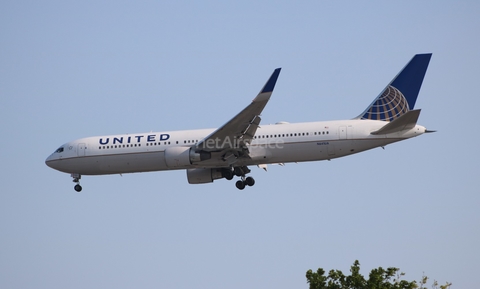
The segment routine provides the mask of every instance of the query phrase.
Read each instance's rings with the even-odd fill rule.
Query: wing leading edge
[[[277,68],[256,97],[250,104],[234,117],[207,137],[199,142],[196,146],[197,151],[213,152],[230,151],[241,151],[246,149],[246,145],[251,142],[259,125],[261,120],[260,115],[267,103],[273,91],[280,72],[281,68]]]

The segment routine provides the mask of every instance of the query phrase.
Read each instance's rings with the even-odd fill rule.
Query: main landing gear
[[[74,186],[74,190],[77,192],[81,192],[82,190],[82,188],[80,184],[81,175],[79,174],[71,174],[72,179],[73,177],[73,182],[77,184]]]
[[[251,177],[245,177],[246,174],[250,173],[250,169],[247,168],[249,167],[244,166],[242,167],[237,167],[226,169],[223,172],[223,176],[228,180],[232,180],[234,176],[238,176],[242,179],[238,180],[235,184],[236,186],[239,190],[243,190],[246,186],[252,186],[255,184],[255,180]]]
[[[253,186],[255,184],[255,180],[251,177],[242,177],[242,179],[237,181],[235,185],[239,190],[243,190],[246,186]]]

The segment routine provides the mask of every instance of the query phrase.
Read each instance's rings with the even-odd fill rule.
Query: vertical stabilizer
[[[394,120],[414,108],[428,65],[432,55],[431,53],[427,54],[416,54],[405,67],[401,71],[386,87],[373,102],[358,118],[365,119],[388,121]]]

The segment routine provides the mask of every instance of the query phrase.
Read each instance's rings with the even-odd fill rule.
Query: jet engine
[[[187,177],[189,184],[195,184],[210,183],[214,181],[212,180],[223,178],[222,169],[209,169],[199,168],[197,169],[187,169]]]
[[[192,163],[210,159],[212,153],[203,151],[196,151],[191,147],[181,147],[170,147],[165,150],[165,155],[164,153],[166,165],[170,168],[180,168],[190,166]]]

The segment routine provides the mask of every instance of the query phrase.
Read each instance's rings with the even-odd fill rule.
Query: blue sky
[[[452,281],[455,289],[477,287],[480,234],[479,164],[477,121],[478,98],[480,5],[477,1],[369,1],[297,1],[291,4],[274,1],[162,1],[5,1],[0,4],[0,131],[2,138],[0,154],[0,288],[308,288],[304,273],[309,269],[339,269],[347,272],[357,258],[364,274],[377,267],[399,266],[409,280],[419,280],[423,273],[441,282]],[[275,91],[261,118],[263,123],[348,119],[359,115],[415,53],[434,53],[415,107],[423,109],[418,123],[439,132],[345,158],[330,161],[269,166],[269,171],[251,168],[257,185],[241,192],[225,179],[206,185],[189,185],[183,171],[82,178],[83,193],[74,193],[70,176],[47,168],[43,160],[62,143],[86,136],[216,127],[226,122],[253,99],[275,68],[283,67]]]

